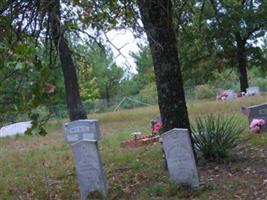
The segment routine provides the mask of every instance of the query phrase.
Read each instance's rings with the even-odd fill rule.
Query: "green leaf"
[[[47,135],[47,131],[42,127],[39,128],[39,133],[38,131],[39,135],[43,136]]]

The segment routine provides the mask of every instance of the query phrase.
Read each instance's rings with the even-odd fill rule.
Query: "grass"
[[[155,144],[132,149],[121,148],[120,144],[123,140],[132,138],[129,133],[139,130],[145,134],[150,134],[150,120],[156,116],[159,112],[157,107],[150,107],[119,111],[114,113],[106,113],[90,115],[89,117],[99,119],[102,138],[100,142],[100,149],[104,168],[108,183],[109,192],[108,199],[183,199],[266,199],[267,183],[263,182],[267,179],[267,135],[257,136],[249,133],[247,117],[240,113],[240,107],[266,102],[267,97],[252,97],[245,99],[241,99],[233,101],[217,102],[213,101],[189,102],[188,107],[191,121],[201,113],[224,113],[230,116],[234,114],[241,120],[241,124],[247,131],[242,136],[242,143],[236,151],[235,159],[225,163],[206,163],[198,166],[201,185],[197,190],[192,190],[183,186],[178,186],[169,180],[168,173],[163,168],[160,144]],[[30,136],[0,139],[0,200],[29,200],[33,199],[66,200],[79,199],[79,189],[70,146],[64,141],[62,125],[66,120],[50,121],[47,127],[49,133],[46,137],[36,136]]]

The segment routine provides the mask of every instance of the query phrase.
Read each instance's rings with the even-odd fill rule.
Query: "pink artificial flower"
[[[159,132],[162,127],[162,123],[161,122],[157,122],[153,124],[152,129],[152,133],[156,133]]]
[[[225,91],[220,91],[220,93],[216,96],[216,100],[224,100],[230,95]]]
[[[256,125],[255,127],[250,128],[250,130],[254,133],[259,134],[261,130],[260,126]]]
[[[249,127],[252,132],[258,134],[260,133],[262,128],[266,123],[264,119],[253,119],[251,122]]]
[[[224,91],[221,95],[223,97],[228,97],[228,93]]]

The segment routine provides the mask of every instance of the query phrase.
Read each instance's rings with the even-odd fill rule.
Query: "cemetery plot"
[[[123,141],[121,144],[121,147],[138,147],[144,145],[151,144],[159,141],[159,136],[157,135],[146,135],[148,136],[135,137],[134,139],[130,140]]]
[[[151,131],[143,121],[149,119],[158,113],[157,108],[134,109],[130,112],[104,113],[95,115],[101,119],[102,137],[106,138],[101,142],[101,158],[104,164],[105,173],[108,181],[108,193],[107,200],[118,199],[205,199],[209,198],[218,200],[229,199],[266,199],[267,187],[267,145],[266,133],[260,137],[250,137],[246,131],[243,135],[249,140],[242,140],[242,144],[234,151],[237,155],[236,159],[221,163],[200,162],[198,167],[200,186],[197,190],[189,190],[182,186],[170,183],[170,176],[163,168],[161,145],[157,143],[148,147],[144,146],[134,149],[122,149],[119,145],[122,139],[129,130],[129,122],[142,130]],[[79,171],[76,166],[74,158],[70,160],[70,152],[62,138],[62,124],[48,123],[52,128],[48,135],[44,137],[20,137],[15,139],[0,139],[0,145],[1,152],[0,157],[0,182],[0,199],[25,199],[29,200],[38,199],[54,199],[75,200],[80,198],[78,174],[87,174],[87,168],[82,167],[90,164],[89,170],[95,173],[99,173],[96,157],[90,154],[87,158],[96,160],[96,162],[81,161]],[[215,108],[228,111],[230,106],[235,113],[239,111],[242,101],[220,103],[214,101],[207,104],[196,104],[190,112],[195,115],[209,111],[216,111]],[[95,152],[90,144],[84,150]],[[258,101],[252,100],[255,105],[266,98],[260,97]],[[79,155],[84,143],[79,143],[80,149],[76,151]],[[48,177],[47,185],[44,177]],[[96,180],[95,185],[100,185]],[[118,122],[118,118],[123,120]]]
[[[151,135],[149,135],[141,136],[142,133],[140,132],[134,132],[130,134],[135,137],[133,138],[135,139],[123,141],[121,144],[121,147],[136,147],[140,146],[154,143],[159,141],[159,132],[162,127],[161,117],[159,116],[156,117],[156,118],[151,121]]]

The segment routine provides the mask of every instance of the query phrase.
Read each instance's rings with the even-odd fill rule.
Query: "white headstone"
[[[176,183],[187,184],[191,185],[193,187],[198,187],[199,183],[198,174],[195,161],[191,142],[188,131],[187,129],[179,129],[175,128],[161,135],[166,159],[167,161],[167,165],[168,169],[171,179],[175,181]]]
[[[97,142],[100,137],[100,133],[98,124],[97,120],[78,120],[65,124],[64,128],[65,130],[65,138],[67,142],[71,143],[72,146],[73,156],[76,168],[80,188],[81,198],[82,200],[86,200],[90,192],[99,191],[105,198],[107,194],[107,185],[102,166],[102,164]]]
[[[238,98],[237,97],[237,95],[235,91],[231,89],[227,90],[225,90],[225,92],[228,96],[226,98],[227,100],[232,99]]]
[[[261,95],[260,88],[258,87],[250,87],[246,89],[246,95],[249,96],[260,96]]]
[[[32,127],[30,126],[32,126],[31,121],[24,121],[26,122],[22,122],[11,124],[7,126],[2,127],[0,130],[0,137],[14,136],[17,135],[24,135],[27,129]]]

